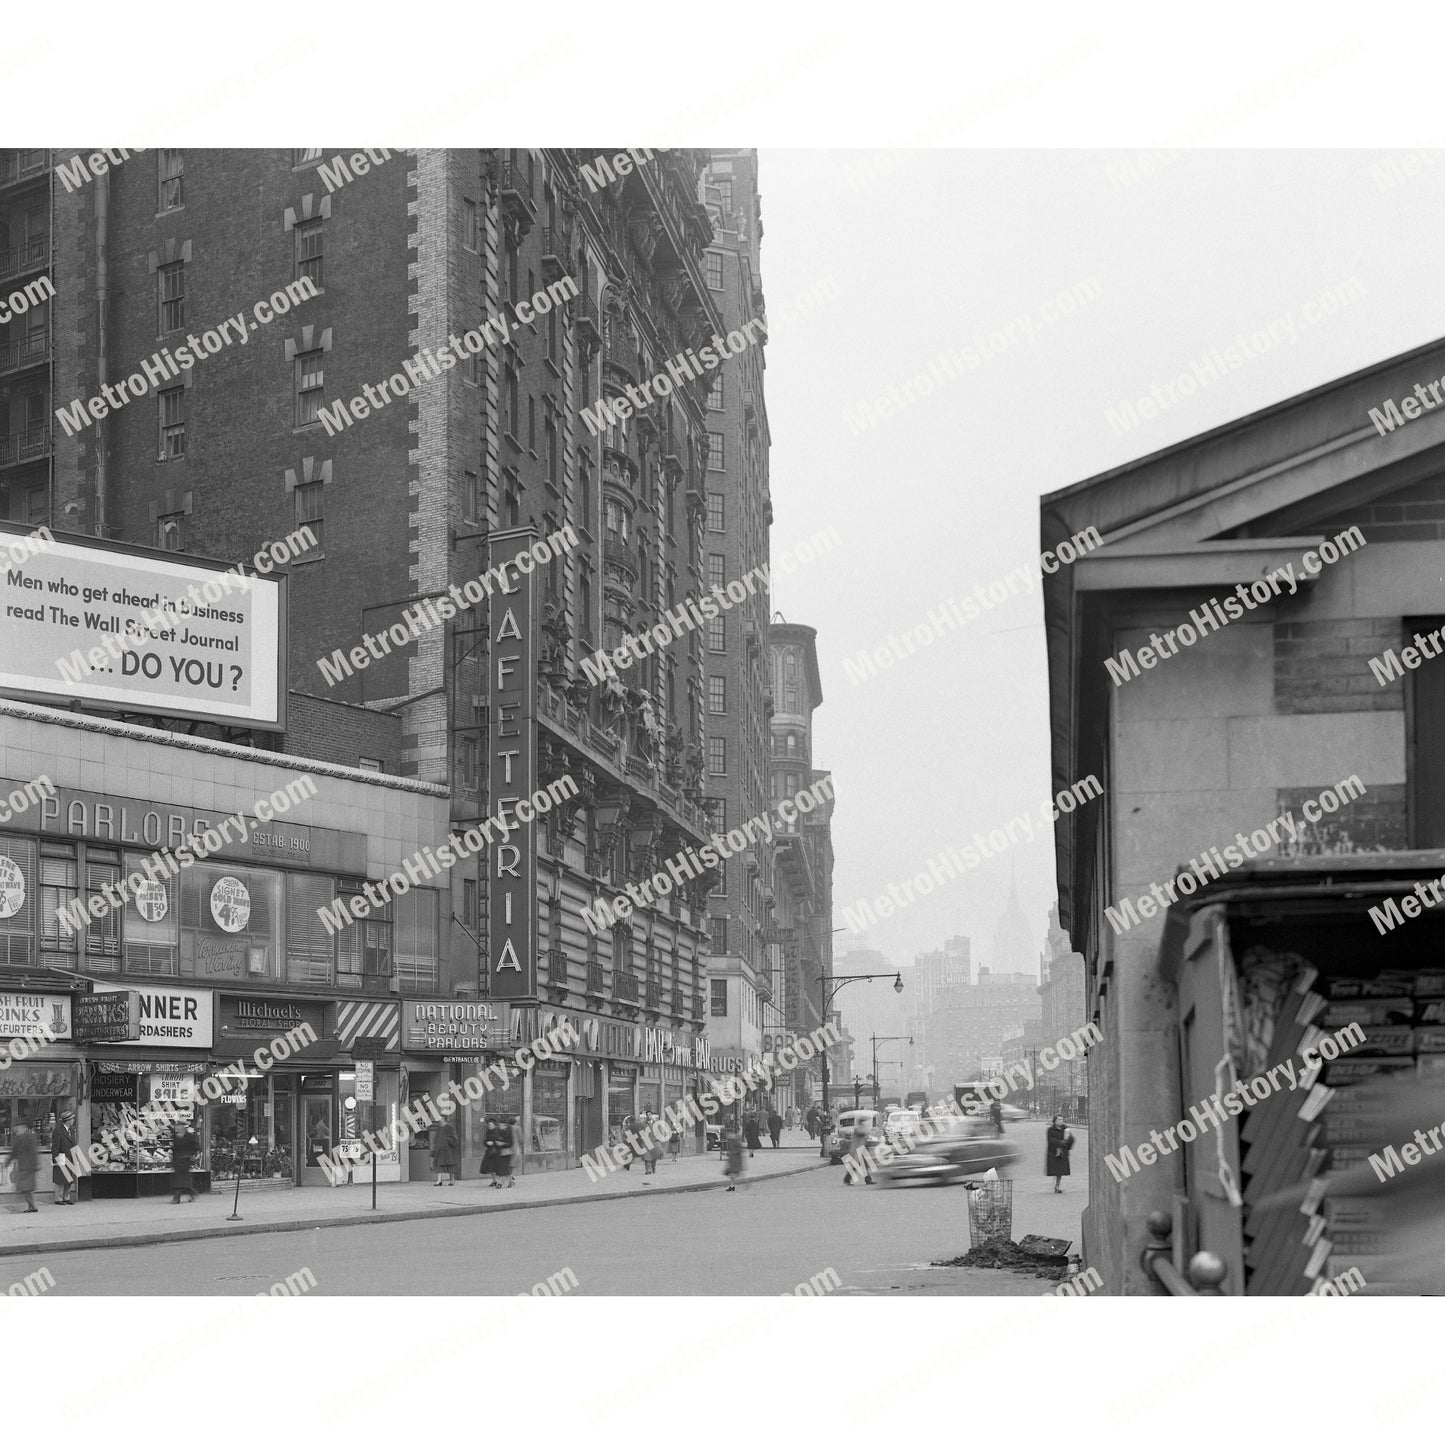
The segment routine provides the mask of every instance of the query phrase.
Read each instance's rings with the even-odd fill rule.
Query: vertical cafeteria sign
[[[523,823],[516,818],[514,806],[536,790],[537,748],[535,711],[538,634],[534,581],[530,567],[525,576],[513,561],[535,541],[536,529],[530,525],[491,534],[488,545],[488,563],[496,576],[505,576],[508,590],[494,590],[489,601],[487,689],[488,719],[488,809],[511,829],[504,840],[491,844],[488,853],[488,953],[491,997],[519,1003],[537,1002],[537,895],[535,821]]]

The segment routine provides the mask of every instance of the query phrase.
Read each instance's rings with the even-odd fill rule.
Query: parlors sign
[[[430,1002],[402,1001],[402,1050],[418,1052],[445,1051],[452,1053],[506,1048],[510,1040],[510,1008],[505,1002]]]

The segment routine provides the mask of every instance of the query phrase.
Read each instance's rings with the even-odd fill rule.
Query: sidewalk
[[[173,1205],[169,1198],[94,1201],[67,1208],[44,1201],[38,1215],[0,1211],[0,1257],[150,1244],[200,1238],[424,1219],[620,1199],[646,1194],[691,1192],[725,1187],[721,1158],[716,1153],[658,1162],[656,1175],[644,1176],[640,1162],[594,1183],[581,1168],[519,1176],[515,1187],[495,1190],[477,1176],[438,1189],[431,1181],[377,1185],[377,1209],[372,1212],[370,1182],[332,1187],[249,1190],[243,1180],[239,1206],[242,1222],[227,1223],[235,1191],[234,1181],[197,1197],[194,1204]],[[748,1181],[784,1177],[826,1165],[815,1145],[759,1149],[756,1158],[746,1160]]]

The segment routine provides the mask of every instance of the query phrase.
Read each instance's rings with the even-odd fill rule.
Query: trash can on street
[[[1012,1180],[982,1181],[967,1190],[970,1233],[970,1245],[975,1248],[986,1244],[1011,1242],[1012,1226]]]

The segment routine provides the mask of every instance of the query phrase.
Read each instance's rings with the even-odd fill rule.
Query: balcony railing
[[[47,457],[51,451],[51,429],[49,424],[41,424],[16,433],[0,434],[0,467]]]
[[[614,996],[616,1000],[621,1002],[635,1004],[639,1001],[639,990],[637,977],[630,973],[618,971],[614,977]]]
[[[49,168],[49,152],[44,149],[28,149],[0,155],[0,186],[5,186],[32,179],[45,173]]]
[[[587,970],[586,992],[590,995],[605,996],[605,981],[604,970],[600,964],[589,964]]]
[[[47,331],[38,331],[14,341],[0,342],[0,373],[44,362],[49,355],[48,336]]]
[[[0,252],[0,279],[5,279],[43,266],[49,255],[50,244],[48,236],[32,238],[15,247]]]
[[[636,342],[630,337],[619,336],[614,333],[606,337],[604,343],[604,360],[609,364],[625,372],[630,380],[635,380],[638,363]]]
[[[576,330],[581,344],[587,349],[589,357],[601,347],[602,335],[596,304],[590,296],[582,295],[576,298],[574,315]]]
[[[569,272],[568,243],[565,233],[559,228],[549,227],[543,229],[542,259],[543,283],[550,285]]]
[[[662,1010],[662,987],[660,983],[654,980],[647,980],[646,985],[646,1007],[653,1010]]]
[[[568,979],[568,962],[565,948],[560,945],[554,945],[548,948],[546,956],[547,966],[547,981],[554,986],[566,986]]]

